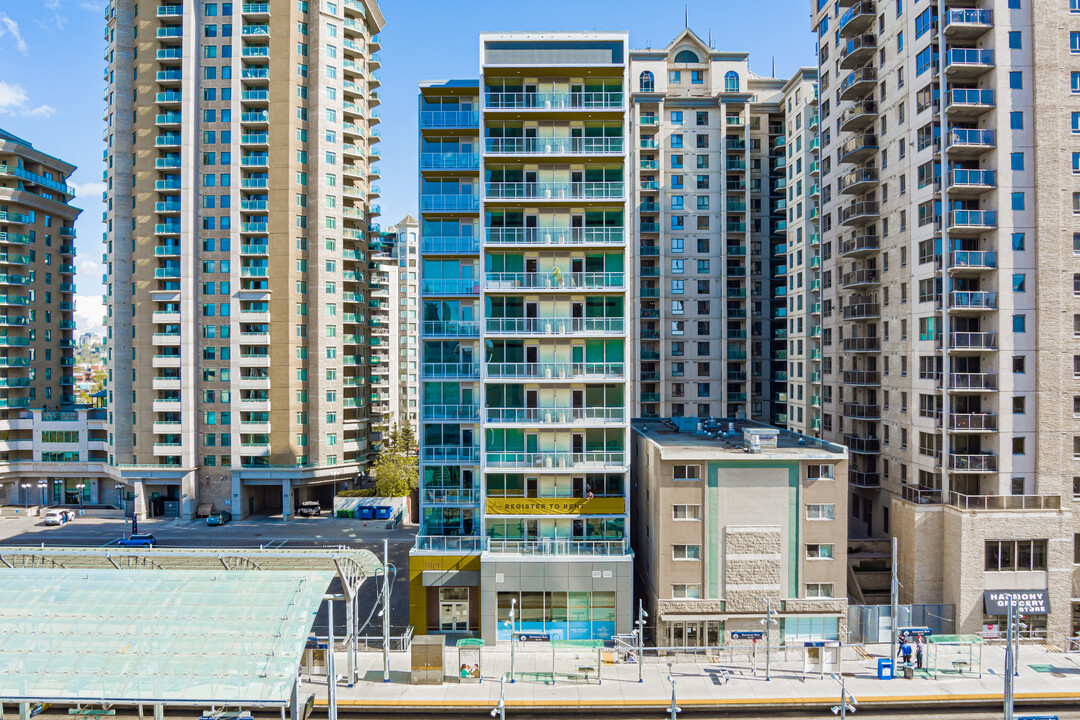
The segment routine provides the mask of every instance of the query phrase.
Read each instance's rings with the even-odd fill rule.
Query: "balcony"
[[[855,371],[844,371],[842,374],[842,380],[845,385],[867,387],[877,387],[881,385],[881,373],[877,371],[853,370]]]
[[[487,467],[504,468],[557,469],[618,469],[625,468],[628,462],[627,453],[598,451],[588,452],[570,452],[544,451],[542,452],[485,452],[485,458]]]
[[[486,423],[501,424],[604,424],[625,422],[626,412],[623,407],[556,407],[534,408],[493,408],[489,407],[484,409]]]
[[[995,106],[995,95],[993,90],[987,89],[954,89],[949,91],[947,98],[946,110],[952,118],[969,120],[974,119],[992,110]]]
[[[993,49],[971,48],[952,48],[946,51],[945,71],[951,81],[973,81],[994,69],[994,53]]]
[[[856,202],[840,209],[839,215],[841,224],[848,226],[859,226],[866,225],[875,221],[879,218],[879,204],[875,201],[865,201],[861,202]]]
[[[958,250],[949,253],[949,270],[958,273],[968,271],[979,272],[988,271],[996,269],[996,251],[980,251]]]
[[[997,309],[997,293],[988,291],[953,291],[948,294],[948,308],[958,312],[969,311],[978,312]]]
[[[479,208],[479,197],[471,194],[426,194],[421,196],[421,212],[477,212]]]
[[[950,157],[977,156],[986,151],[994,149],[996,145],[995,131],[987,129],[975,129],[953,128],[948,131],[946,146],[949,152]]]
[[[997,228],[996,211],[988,210],[954,210],[947,213],[948,229],[951,235],[977,235]]]
[[[842,317],[846,320],[859,320],[880,319],[881,313],[881,307],[879,303],[856,303],[847,305],[842,308]]]
[[[955,332],[949,334],[950,344],[950,348],[955,351],[973,351],[977,352],[984,351],[997,351],[997,332]]]
[[[840,151],[840,162],[845,163],[849,163],[860,162],[879,150],[878,137],[875,134],[867,133],[866,134],[858,135],[850,139],[841,146]],[[876,177],[876,170],[871,169]]]
[[[977,433],[996,432],[998,428],[998,416],[993,413],[950,413],[948,423],[949,430],[956,433]]]
[[[841,287],[846,290],[850,290],[864,288],[870,288],[876,286],[880,283],[879,275],[877,269],[863,268],[845,273],[841,276],[840,281]]]
[[[849,418],[861,420],[880,420],[881,413],[879,404],[842,403],[841,410],[842,415]]]
[[[840,69],[852,69],[860,67],[873,57],[877,50],[877,38],[872,32],[850,39],[839,52]]]
[[[480,450],[478,446],[467,447],[463,446],[425,446],[421,448],[420,461],[426,463],[442,463],[475,464],[479,463]]]
[[[535,380],[553,380],[564,381],[569,379],[578,380],[619,380],[625,377],[625,364],[620,362],[616,363],[498,363],[488,362],[486,368],[488,378],[527,378]]]
[[[948,456],[948,467],[950,471],[955,472],[973,473],[996,472],[998,465],[998,460],[997,456],[989,453],[971,454],[956,454],[950,453]]]
[[[841,242],[839,250],[841,257],[848,258],[859,258],[874,254],[880,250],[880,239],[876,232],[865,232],[846,239]]]
[[[621,110],[624,106],[624,94],[620,91],[600,92],[484,92],[484,108],[490,110]]]
[[[461,320],[459,321],[424,321],[422,328],[422,336],[427,337],[479,337],[480,333],[479,321],[471,321]]]
[[[486,153],[494,155],[621,155],[624,151],[625,146],[623,137],[531,137],[485,138]]]
[[[487,318],[486,323],[486,333],[492,335],[530,335],[559,336],[563,335],[590,336],[621,335],[625,334],[625,322],[623,318],[585,318],[556,317],[552,318]]]
[[[421,253],[426,254],[477,254],[479,250],[479,237],[441,236],[423,236],[421,243]]]
[[[846,109],[840,117],[839,123],[839,131],[846,132],[861,131],[876,120],[878,116],[877,104],[874,100],[868,99],[862,102],[854,104]]]
[[[876,70],[871,66],[866,66],[853,71],[842,81],[839,87],[841,101],[851,101],[861,99],[873,90],[877,83]]]
[[[848,9],[840,18],[838,25],[838,31],[841,37],[851,37],[861,33],[872,25],[876,17],[874,3],[869,0],[861,0]]]
[[[578,291],[585,290],[622,290],[625,283],[625,273],[590,272],[564,273],[522,273],[486,273],[485,290],[489,292],[503,290],[529,290],[542,289]]]
[[[576,540],[557,538],[546,538],[534,540],[483,538],[487,552],[493,554],[569,557],[592,556],[613,557],[624,556],[630,553],[628,540]]]
[[[850,469],[848,473],[848,482],[850,486],[861,488],[880,488],[881,475],[876,471]]]
[[[859,353],[866,352],[881,352],[881,347],[880,338],[873,336],[861,336],[857,337],[843,338],[841,345],[845,352]]]
[[[948,387],[950,391],[961,392],[974,392],[978,393],[997,390],[996,374],[992,373],[954,373],[948,373]]]
[[[879,173],[877,167],[863,167],[854,170],[840,177],[838,181],[838,189],[840,193],[853,195],[864,193],[875,186],[879,181]],[[864,137],[877,138],[873,135]]]
[[[964,510],[994,511],[999,510],[1009,511],[1024,510],[1059,510],[1061,506],[1061,497],[1054,495],[967,495],[954,492],[950,492],[945,504]]]
[[[526,245],[611,245],[622,244],[626,241],[623,227],[563,227],[542,227],[534,228],[514,227],[490,228],[486,230],[488,244]]]
[[[450,420],[470,422],[479,422],[480,414],[479,405],[436,405],[423,403],[421,416],[423,420]]]
[[[881,451],[881,441],[877,438],[854,435],[843,435],[843,443],[853,452],[863,454],[879,454]]]
[[[624,198],[625,186],[622,181],[608,182],[493,182],[485,183],[485,198],[495,200],[551,200],[555,201],[572,200],[620,200]]]
[[[475,111],[421,111],[420,116],[420,128],[425,129],[475,129],[479,127],[479,112]]]
[[[420,158],[420,169],[425,170],[475,170],[479,168],[479,157],[478,153],[460,152],[444,152],[440,153],[421,153]]]
[[[975,40],[993,28],[993,16],[991,10],[963,8],[946,9],[944,20],[944,35],[949,42]]]

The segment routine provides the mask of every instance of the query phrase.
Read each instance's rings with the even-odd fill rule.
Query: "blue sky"
[[[77,190],[76,204],[85,210],[77,223],[77,319],[80,329],[101,332],[102,303],[102,165],[104,38],[104,0],[0,0],[0,126],[31,142],[36,148],[80,166],[71,179]],[[416,214],[417,86],[419,81],[477,76],[479,31],[629,30],[632,47],[665,47],[684,26],[684,3],[636,0],[545,0],[539,3],[508,0],[383,0],[382,8],[388,24],[382,34],[381,79],[382,225],[392,224],[408,213]],[[752,71],[769,75],[774,58],[777,76],[790,76],[798,66],[814,64],[809,0],[693,0],[686,4],[691,27],[718,49],[750,52]]]

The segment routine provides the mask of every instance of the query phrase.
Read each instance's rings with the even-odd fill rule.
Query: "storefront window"
[[[812,640],[838,640],[838,618],[832,617],[800,617],[798,618],[785,618],[781,620],[783,628],[783,635],[785,643]]]

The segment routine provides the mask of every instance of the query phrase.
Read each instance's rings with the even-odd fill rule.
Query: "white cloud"
[[[92,181],[84,183],[76,183],[68,181],[68,186],[72,188],[75,192],[77,200],[85,205],[89,201],[102,203],[102,194],[107,188],[106,183],[98,181]]]
[[[25,55],[28,51],[27,45],[21,34],[18,23],[12,19],[5,13],[0,12],[0,38],[10,34],[19,52]]]
[[[28,102],[29,98],[22,86],[0,81],[0,115],[20,115],[26,117],[46,119],[55,114],[56,109],[48,105],[33,106]],[[0,31],[0,36],[4,35]]]
[[[105,309],[100,295],[75,294],[75,310],[74,315],[77,327],[77,334],[88,332],[103,336],[105,332],[103,321]]]
[[[84,10],[97,13],[104,13],[107,3],[103,0],[99,2],[82,1],[79,6]]]

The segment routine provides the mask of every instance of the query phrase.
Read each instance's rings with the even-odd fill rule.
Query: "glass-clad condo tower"
[[[518,632],[546,632],[554,638],[603,638],[629,630],[632,581],[628,533],[629,337],[627,263],[626,34],[571,33],[567,34],[484,34],[480,40],[481,80],[425,83],[420,92],[422,362],[421,492],[423,527],[409,563],[414,626],[428,632],[472,631],[487,639],[510,637],[505,622],[515,605]]]

